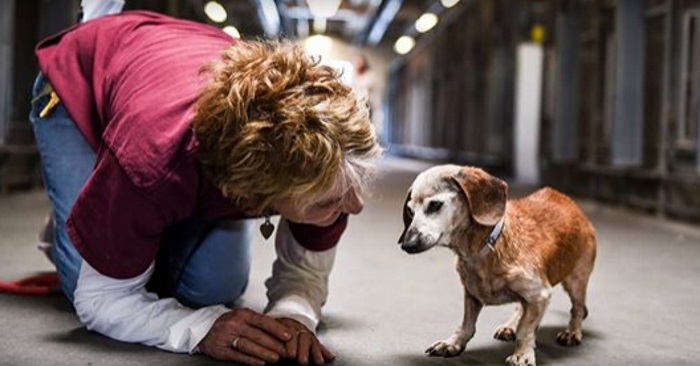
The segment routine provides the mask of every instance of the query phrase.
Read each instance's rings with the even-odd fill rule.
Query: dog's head
[[[441,165],[429,169],[419,174],[409,189],[403,209],[404,230],[399,240],[402,249],[411,254],[423,252],[437,245],[450,246],[454,241],[454,236],[475,223],[484,226],[495,226],[505,213],[507,194],[507,183],[490,175],[479,168],[450,165]]]

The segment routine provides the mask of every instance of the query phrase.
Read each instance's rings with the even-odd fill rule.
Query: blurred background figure
[[[367,98],[370,108],[370,115],[380,141],[383,141],[382,136],[381,100],[378,91],[377,93],[376,77],[373,70],[370,66],[367,56],[363,53],[358,53],[353,60],[354,72],[352,82],[353,88],[361,95]]]

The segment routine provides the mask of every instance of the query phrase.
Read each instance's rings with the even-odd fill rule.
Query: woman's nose
[[[360,213],[364,207],[364,203],[362,199],[354,188],[347,192],[344,200],[344,204],[343,211],[347,212],[347,213],[355,215]]]

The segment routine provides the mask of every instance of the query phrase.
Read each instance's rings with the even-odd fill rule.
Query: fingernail
[[[288,340],[292,337],[291,336],[289,333],[284,333],[283,336],[285,338]]]

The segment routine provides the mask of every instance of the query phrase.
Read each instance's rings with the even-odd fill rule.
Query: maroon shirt
[[[143,11],[133,11],[104,17],[78,25],[41,42],[36,51],[40,68],[55,89],[66,109],[87,141],[98,152],[94,170],[78,196],[67,222],[68,234],[83,258],[102,274],[116,278],[129,278],[143,273],[156,257],[166,227],[186,218],[197,217],[213,219],[242,218],[247,216],[229,200],[203,175],[196,157],[198,143],[190,130],[194,111],[193,106],[207,76],[199,72],[204,65],[218,57],[223,49],[235,43],[232,38],[218,28]],[[335,224],[326,228],[290,223],[290,229],[301,245],[311,250],[324,250],[336,245],[347,224],[347,215],[343,215]]]

